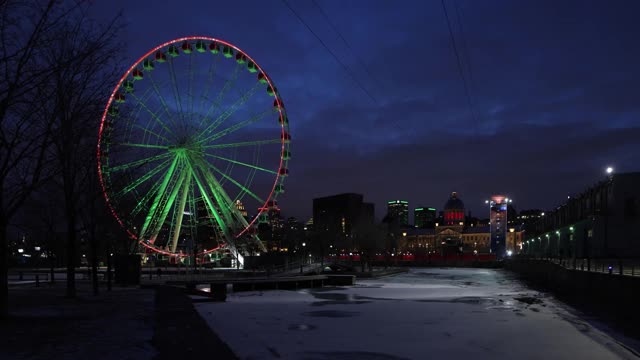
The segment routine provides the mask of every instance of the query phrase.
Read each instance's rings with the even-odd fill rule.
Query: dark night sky
[[[494,193],[503,193],[513,198],[517,209],[550,208],[604,176],[604,167],[612,164],[618,172],[640,171],[640,56],[639,1],[495,1],[445,0],[464,64],[477,116],[472,118],[440,1],[351,1],[317,0],[351,46],[349,50],[310,0],[289,0],[290,4],[351,70],[378,102],[371,100],[281,0],[263,1],[182,1],[178,7],[175,1],[111,1],[97,4],[95,9],[102,20],[122,9],[127,26],[122,33],[127,66],[149,49],[162,42],[185,35],[206,35],[230,41],[255,58],[274,80],[287,105],[293,139],[287,192],[279,201],[284,213],[306,219],[311,215],[311,198],[345,192],[358,192],[376,204],[376,217],[384,216],[387,199],[407,199],[411,206],[432,206],[441,209],[451,191],[457,191],[473,214],[484,217],[484,199]],[[461,33],[454,3],[460,8]],[[359,65],[363,61],[373,77]]]

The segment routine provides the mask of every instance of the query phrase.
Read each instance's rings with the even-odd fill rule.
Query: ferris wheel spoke
[[[149,108],[144,102],[133,93],[130,93],[131,95],[142,108],[146,110],[157,123],[170,135],[174,134],[160,118],[157,114],[150,109]]]
[[[157,138],[164,140],[164,142],[168,144],[171,143],[167,138],[157,133],[142,126],[138,124],[134,124],[133,126],[138,128],[144,132],[148,134],[153,135]]]
[[[146,158],[141,159],[131,162],[108,168],[110,172],[114,172],[143,165],[169,156],[172,154],[169,152],[165,152],[167,153],[162,153],[158,155],[153,156]]]
[[[242,190],[243,192],[248,194],[262,204],[266,202],[246,187],[234,179],[218,169],[212,164],[211,163],[207,163],[208,167],[210,168],[220,175],[228,180]]]
[[[283,140],[279,139],[273,139],[269,140],[262,140],[242,142],[235,143],[215,144],[202,146],[202,148],[207,149],[229,148],[236,147],[245,147],[261,145],[270,144],[281,144]]]
[[[232,115],[243,105],[248,101],[258,88],[259,83],[252,87],[246,92],[237,100],[221,114],[199,134],[200,140],[204,136],[209,136],[211,132],[217,128]],[[258,120],[267,114],[262,113]],[[202,122],[206,123],[208,119],[206,117]]]
[[[214,77],[217,67],[220,56],[215,56],[212,63],[209,67],[207,83],[205,87],[205,90],[201,96],[199,107],[199,111],[204,111],[205,101],[208,97],[211,87],[214,83]]]
[[[171,57],[168,62],[169,64],[169,71],[171,76],[171,80],[173,87],[172,86],[174,93],[174,97],[177,103],[177,105],[181,118],[183,124],[184,122],[184,113],[182,108],[182,104],[177,82],[175,70],[173,65],[173,61]]]
[[[254,178],[257,171],[256,169],[250,169],[244,184],[245,187],[249,188]],[[259,158],[261,146],[257,146],[254,150],[254,152],[253,161],[257,163],[257,162]],[[234,200],[235,203],[235,201],[243,198],[245,194],[245,192],[239,192],[236,196]]]
[[[224,85],[216,97],[215,101],[213,101],[200,121],[199,128],[204,127],[209,118],[213,109],[219,109],[222,103],[222,101],[231,88],[233,88],[237,80],[237,78],[240,72],[241,66],[239,65],[235,67],[234,71],[229,79],[225,81]]]
[[[189,56],[189,84],[188,88],[189,106],[189,119],[190,123],[193,118],[193,74],[194,76],[193,67],[193,56]]]
[[[147,204],[151,199],[151,198],[157,194],[158,189],[159,189],[163,179],[159,177],[147,192],[138,202],[135,206],[130,213],[131,218],[135,218],[139,213]]]
[[[167,160],[163,162],[158,165],[153,169],[134,181],[113,196],[116,198],[120,197],[128,193],[157,174],[166,167],[171,159],[167,159]]]
[[[235,160],[230,159],[216,155],[205,153],[205,155],[211,157],[225,161],[240,165],[258,170],[268,173],[276,175],[278,175],[277,171],[270,170],[256,165],[246,163]]]
[[[257,122],[266,116],[275,112],[277,112],[277,109],[270,109],[255,115],[248,119],[226,128],[223,130],[216,133],[212,134],[205,138],[198,141],[202,144],[210,142],[235,132],[245,127]],[[208,132],[214,131],[215,127],[212,129]],[[201,135],[206,135],[204,131]]]
[[[166,150],[170,149],[170,146],[166,145],[156,145],[152,144],[136,143],[117,143],[113,145],[115,145],[131,147],[149,148],[158,149],[162,149]]]
[[[175,127],[176,124],[174,120],[173,122],[173,116],[164,96],[161,93],[157,84],[154,80],[150,72],[149,75],[149,79],[152,85],[152,88],[155,94],[160,101],[164,109],[168,119],[172,122]]]

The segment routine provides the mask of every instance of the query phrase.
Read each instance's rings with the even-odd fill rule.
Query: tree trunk
[[[8,256],[7,225],[3,217],[0,217],[0,321],[4,319],[8,318]]]
[[[111,265],[111,257],[112,259],[111,253],[110,238],[109,240],[109,244],[108,244],[106,253],[107,257],[107,291],[111,291],[112,290],[112,286]]]
[[[90,232],[91,242],[91,253],[92,271],[92,275],[93,295],[96,296],[99,294],[98,271],[98,262],[97,245],[96,232],[94,227]]]
[[[48,251],[50,267],[50,282],[51,284],[55,283],[55,262],[54,253],[52,249],[49,249]]]
[[[72,298],[76,296],[75,269],[76,263],[76,241],[77,235],[75,229],[75,214],[73,210],[70,210],[67,215],[68,216],[67,221],[67,259],[67,282],[66,297]]]

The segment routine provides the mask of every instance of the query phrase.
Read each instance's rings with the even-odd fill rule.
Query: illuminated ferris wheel
[[[237,246],[249,244],[264,249],[256,234],[254,223],[261,213],[274,204],[277,196],[284,191],[283,181],[288,174],[290,132],[283,101],[270,77],[249,55],[230,43],[209,37],[194,36],[175,39],[149,50],[125,72],[111,94],[101,120],[97,152],[99,177],[107,203],[113,215],[130,236],[147,249],[163,254],[181,257],[196,252],[201,256],[220,249],[237,250]],[[243,214],[238,204],[256,212],[250,216]]]

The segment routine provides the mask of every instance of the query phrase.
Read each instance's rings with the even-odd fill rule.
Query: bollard
[[[22,281],[23,279],[23,272],[19,272],[19,280]]]
[[[39,276],[37,273],[35,277],[36,283],[36,287],[39,287],[40,283],[39,285],[40,282],[39,281]]]
[[[613,274],[612,273],[613,268],[614,267],[610,266],[609,265],[608,270],[609,275]],[[604,264],[603,266],[603,273],[604,271]]]

